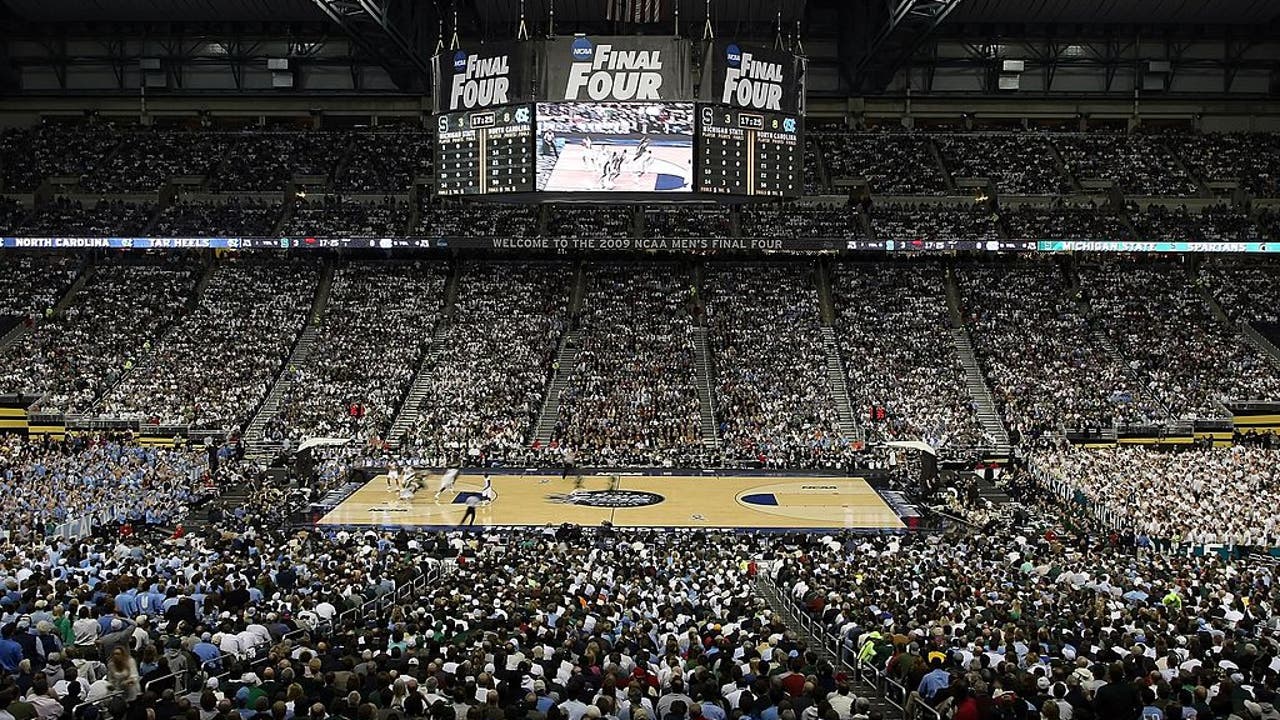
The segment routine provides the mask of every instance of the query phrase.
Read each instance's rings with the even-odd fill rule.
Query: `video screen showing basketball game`
[[[536,110],[537,133],[537,190],[556,192],[691,192],[693,179],[693,151],[694,107],[693,103],[538,103]]]

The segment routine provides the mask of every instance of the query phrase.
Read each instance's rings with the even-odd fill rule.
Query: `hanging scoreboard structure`
[[[433,107],[436,113],[436,176],[439,195],[494,196],[526,195],[532,201],[573,197],[615,200],[704,195],[709,199],[800,197],[803,192],[805,59],[790,53],[723,40],[708,43],[703,56],[701,92],[694,93],[691,42],[671,37],[611,37],[581,35],[530,42],[487,44],[476,50],[450,50],[433,58]]]

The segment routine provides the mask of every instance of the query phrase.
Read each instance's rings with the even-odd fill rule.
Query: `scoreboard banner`
[[[533,99],[532,72],[533,49],[530,43],[510,42],[499,42],[468,49],[462,48],[437,54],[431,59],[433,87],[432,98],[434,114],[490,108],[504,105],[526,103]]]
[[[690,43],[674,37],[608,36],[591,36],[579,35],[571,38],[553,38],[539,43],[539,99],[554,102],[626,102],[689,101],[694,99],[691,84]]]
[[[805,82],[807,62],[806,58],[784,51],[752,46],[729,40],[716,40],[708,46],[704,57],[700,99],[704,102],[757,111],[803,114],[805,110]]]

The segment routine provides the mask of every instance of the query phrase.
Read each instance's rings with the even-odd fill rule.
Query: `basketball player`
[[[438,504],[441,495],[446,492],[452,490],[455,484],[459,471],[456,469],[447,469],[441,478],[439,489],[435,495],[434,500]]]
[[[491,475],[486,473],[483,477],[483,486],[481,492],[481,496],[484,505],[489,506],[496,498],[496,492],[493,488]]]
[[[398,470],[394,465],[388,468],[386,476],[387,489],[390,491],[397,491],[400,489],[399,474]]]

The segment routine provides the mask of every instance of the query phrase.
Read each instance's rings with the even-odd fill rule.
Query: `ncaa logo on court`
[[[586,37],[579,37],[572,42],[571,49],[572,59],[579,61],[588,61],[592,59],[593,45]]]
[[[467,61],[467,56],[464,50],[458,50],[455,54],[453,60],[453,68],[458,72],[465,70]]]
[[[656,505],[666,500],[663,496],[657,493],[643,491],[621,490],[603,490],[601,491],[581,491],[565,494],[554,494],[546,496],[549,501],[565,504],[602,508],[636,508]]]
[[[741,62],[741,52],[739,47],[735,44],[731,44],[726,47],[726,59],[728,66],[736,68],[740,66]]]

